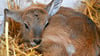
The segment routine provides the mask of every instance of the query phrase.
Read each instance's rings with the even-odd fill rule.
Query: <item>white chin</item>
[[[30,43],[32,47],[33,45],[33,47],[36,46],[36,43],[32,42]]]

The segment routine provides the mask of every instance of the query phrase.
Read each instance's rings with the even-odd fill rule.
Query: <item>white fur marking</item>
[[[71,44],[69,44],[66,49],[68,53],[69,56],[72,56],[73,53],[75,53],[75,47]]]

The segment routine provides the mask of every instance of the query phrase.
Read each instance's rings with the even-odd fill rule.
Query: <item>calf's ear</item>
[[[10,10],[8,9],[4,9],[4,11],[8,17],[11,17],[14,21],[22,23],[21,15],[19,11]]]
[[[47,11],[50,16],[52,16],[56,14],[59,10],[61,6],[63,0],[52,0],[51,3],[50,2],[46,8]]]

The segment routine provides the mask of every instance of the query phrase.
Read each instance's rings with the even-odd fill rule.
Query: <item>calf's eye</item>
[[[24,24],[26,29],[29,29],[28,25],[25,23]]]

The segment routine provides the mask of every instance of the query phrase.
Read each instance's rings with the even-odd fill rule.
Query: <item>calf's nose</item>
[[[41,39],[35,39],[33,40],[37,45],[41,43]]]

